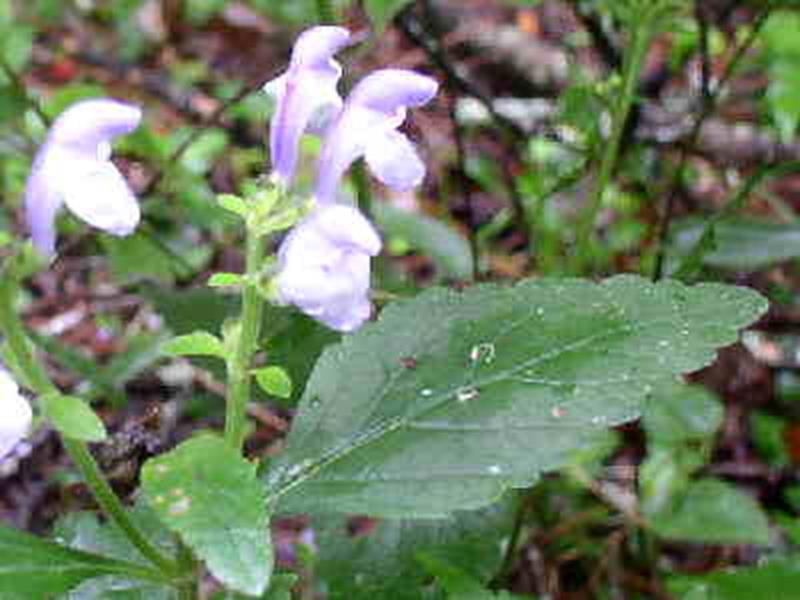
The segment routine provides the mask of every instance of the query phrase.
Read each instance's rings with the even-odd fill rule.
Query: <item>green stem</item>
[[[25,101],[37,116],[45,127],[49,127],[52,121],[43,110],[39,103],[33,98],[29,94],[22,78],[13,68],[4,57],[0,54],[0,70],[10,82],[13,87],[21,94]]]
[[[618,161],[621,141],[636,94],[636,89],[651,40],[655,32],[655,24],[661,10],[660,2],[656,2],[643,8],[641,23],[633,32],[632,47],[626,55],[623,70],[623,80],[621,94],[612,114],[612,126],[611,135],[603,155],[595,188],[578,224],[577,233],[577,250],[575,256],[574,270],[579,273],[585,269],[590,261],[594,226],[603,203],[603,199]]]
[[[133,524],[119,498],[115,495],[84,442],[62,436],[64,448],[82,475],[98,504],[109,519],[115,523],[142,555],[168,576],[174,576],[177,571],[176,565],[160,553]],[[15,302],[18,285],[16,280],[8,273],[2,273],[0,283],[0,326],[19,367],[35,392],[40,395],[59,392],[45,371],[41,363],[35,359],[22,323],[15,310]]]
[[[88,449],[86,443],[64,436],[62,442],[67,452],[82,474],[86,482],[103,511],[120,529],[141,554],[165,573],[173,575],[177,574],[178,569],[175,563],[165,557],[147,540],[130,519],[124,507],[106,480]]]
[[[334,13],[331,2],[331,0],[316,0],[317,12],[318,18],[321,24],[331,24],[335,22]]]
[[[225,439],[235,450],[241,450],[244,442],[246,423],[246,408],[250,395],[250,384],[251,380],[250,365],[253,354],[257,347],[261,326],[263,302],[258,289],[259,271],[263,260],[264,244],[262,236],[252,227],[248,226],[246,236],[246,276],[242,291],[242,310],[239,325],[238,337],[233,355],[228,364],[229,382],[226,404]]]

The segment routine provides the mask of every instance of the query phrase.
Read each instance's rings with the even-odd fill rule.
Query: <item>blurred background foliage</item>
[[[356,79],[374,67],[391,65],[431,72],[443,85],[435,104],[412,114],[408,129],[428,164],[427,182],[413,194],[391,195],[356,169],[346,188],[381,228],[387,248],[375,267],[377,303],[414,293],[434,283],[468,286],[472,281],[570,275],[597,277],[622,272],[741,283],[757,288],[774,302],[767,317],[714,365],[654,398],[641,422],[613,430],[595,450],[577,455],[572,468],[479,514],[461,515],[446,523],[377,523],[367,519],[320,523],[288,520],[275,526],[282,567],[299,573],[298,598],[325,589],[330,598],[402,597],[402,590],[443,598],[501,598],[510,593],[542,598],[794,599],[798,588],[800,421],[800,317],[798,257],[800,253],[800,3],[795,0],[332,0],[0,0],[0,250],[24,236],[20,207],[25,179],[49,121],[74,100],[105,94],[143,105],[144,125],[117,145],[115,157],[142,201],[144,225],[128,239],[99,235],[65,215],[61,219],[60,255],[49,270],[33,277],[22,308],[35,340],[48,355],[59,385],[93,399],[115,435],[106,462],[121,490],[133,485],[138,464],[200,426],[220,423],[223,367],[209,359],[165,360],[159,348],[168,337],[204,327],[218,332],[236,309],[234,297],[204,286],[211,273],[241,271],[237,222],[214,202],[216,194],[242,192],[269,168],[265,141],[271,107],[259,87],[285,67],[296,32],[327,18],[356,30],[361,43],[342,55]],[[266,458],[278,451],[315,358],[337,336],[288,308],[268,310],[262,342],[266,361],[284,372],[253,400],[250,455]],[[45,532],[65,505],[77,504],[71,470],[51,435],[41,431],[29,450],[4,467],[0,514],[8,523]],[[319,142],[307,139],[299,188],[308,191]],[[296,543],[315,531],[319,553]],[[343,576],[345,565],[356,565],[357,576]]]

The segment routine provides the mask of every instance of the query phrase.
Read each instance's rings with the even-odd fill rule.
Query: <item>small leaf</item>
[[[109,575],[119,575],[153,581],[161,581],[160,575],[146,567],[86,552],[76,550],[18,531],[0,526],[0,597],[23,598],[52,598],[64,593],[88,579]]]
[[[660,386],[654,393],[643,414],[643,424],[647,432],[648,440],[671,446],[690,441],[702,441],[712,436],[722,423],[723,409],[719,401],[702,387],[685,385],[676,382],[670,385]]]
[[[146,499],[165,525],[180,535],[182,540],[204,561],[213,575],[232,590],[259,596],[266,590],[272,573],[273,559],[268,527],[268,518],[264,494],[255,477],[256,466],[243,458],[220,438],[207,434],[188,440],[172,451],[147,462],[142,471],[142,488]]]
[[[291,399],[295,405],[303,392],[304,385],[308,380],[313,368],[323,349],[327,346],[339,341],[342,336],[337,332],[322,325],[313,319],[299,312],[294,312],[283,328],[277,327],[273,318],[268,329],[270,337],[267,343],[268,355],[273,362],[280,364],[284,367],[293,383],[293,388]]]
[[[225,359],[226,353],[222,341],[218,338],[210,333],[203,331],[198,331],[193,333],[176,337],[164,344],[163,351],[168,354],[181,356],[192,355],[198,355],[213,356]]]
[[[447,593],[447,598],[453,600],[510,600],[523,597],[513,595],[506,591],[494,592],[486,588],[478,581],[474,577],[470,570],[459,568],[448,561],[422,552],[418,557],[418,560],[430,574],[435,576],[438,582]]]
[[[292,512],[349,512],[391,517],[432,517],[488,504],[507,488],[530,485],[542,472],[563,467],[576,451],[594,444],[607,428],[639,416],[644,401],[655,388],[679,374],[701,368],[713,361],[717,348],[736,341],[739,329],[756,319],[767,307],[766,301],[753,290],[713,284],[688,287],[672,280],[655,284],[636,276],[619,276],[598,284],[578,279],[524,281],[514,286],[478,285],[463,291],[432,289],[411,300],[393,303],[373,322],[324,352],[306,386],[286,447],[265,476],[268,488],[279,500],[281,510]]]
[[[711,225],[693,220],[689,220],[676,224],[672,251],[678,256],[683,256],[682,270],[690,272],[699,261],[706,265],[723,269],[753,271],[800,256],[800,227],[795,223],[771,223],[740,219],[730,219]]]
[[[228,211],[238,215],[243,218],[246,218],[249,212],[248,204],[240,197],[230,194],[221,194],[216,197],[218,202],[221,207]]]
[[[174,258],[151,237],[144,233],[140,232],[124,237],[104,236],[100,239],[107,255],[112,273],[117,281],[123,283],[148,279],[172,283],[176,275],[182,272],[182,265],[176,262]]]
[[[206,284],[210,287],[230,287],[243,285],[244,277],[240,274],[226,272],[214,273],[208,280]]]
[[[373,208],[374,216],[377,223],[387,234],[404,238],[412,247],[421,251],[433,260],[441,276],[465,281],[472,279],[472,253],[468,242],[457,231],[440,221],[422,214],[404,211],[385,202],[375,202]]]
[[[275,366],[270,366],[255,370],[254,373],[256,380],[262,389],[269,394],[282,398],[289,398],[292,393],[292,382],[288,374],[283,368]]]
[[[769,522],[759,504],[751,497],[725,481],[714,479],[704,479],[691,483],[687,491],[674,507],[668,508],[653,515],[647,515],[653,531],[666,538],[706,543],[737,544],[745,543],[758,544],[765,544],[769,542]]]
[[[77,397],[62,395],[58,393],[52,393],[41,396],[41,403],[42,409],[57,430],[65,436],[78,440],[90,442],[99,442],[105,440],[107,435],[104,424],[91,408],[81,399]]]

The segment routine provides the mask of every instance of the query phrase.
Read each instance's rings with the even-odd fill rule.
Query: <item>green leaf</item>
[[[380,318],[324,352],[308,383],[288,440],[288,447],[265,477],[269,489],[279,500],[281,510],[293,512],[347,512],[396,517],[435,516],[488,504],[508,487],[529,485],[544,471],[560,468],[576,450],[587,447],[608,427],[638,417],[643,399],[660,383],[711,363],[717,348],[736,341],[738,329],[750,323],[768,307],[765,300],[754,291],[715,284],[688,287],[670,280],[655,284],[635,276],[619,276],[598,284],[580,280],[529,280],[512,287],[480,285],[462,292],[433,288],[412,300],[393,303]]]
[[[272,575],[269,588],[258,600],[292,600],[292,589],[297,582],[298,576],[292,573],[280,573]],[[252,596],[245,596],[235,592],[220,592],[212,597],[212,600],[252,600]]]
[[[92,409],[81,399],[77,397],[62,395],[58,393],[49,393],[40,398],[43,411],[56,429],[62,434],[74,439],[90,442],[99,442],[105,440],[107,436],[104,424]]]
[[[397,14],[411,2],[411,0],[365,0],[364,7],[373,25],[374,30],[378,34],[382,33],[383,31]]]
[[[174,587],[152,584],[140,581],[111,576],[92,579],[85,582],[73,590],[66,596],[65,600],[181,600]]]
[[[222,272],[220,273],[215,273],[208,279],[207,284],[210,287],[229,287],[242,285],[244,278],[241,274]]]
[[[690,577],[686,576],[674,577],[669,582],[669,590],[677,598],[696,600],[752,600],[758,598],[773,600],[796,600],[800,586],[800,557],[794,556],[787,559],[773,561],[755,567],[734,569],[714,572],[707,575]]]
[[[259,596],[266,590],[272,572],[273,560],[268,528],[268,517],[264,495],[255,475],[256,466],[243,458],[220,438],[207,434],[187,440],[171,452],[148,461],[142,469],[142,487],[146,500],[168,527],[179,534],[184,542],[205,562],[213,575],[232,590]]]
[[[677,505],[653,515],[648,515],[650,524],[653,530],[660,535],[667,538],[706,543],[735,544],[747,543],[756,544],[765,544],[769,542],[769,523],[759,504],[750,496],[739,490],[729,483],[715,479],[704,479],[691,483],[682,498],[678,499]]]
[[[329,591],[329,600],[371,600],[375,598],[390,598],[394,600],[419,600],[421,588],[427,584],[429,574],[418,560],[421,554],[468,571],[478,581],[485,584],[499,569],[503,555],[503,540],[511,531],[514,515],[514,502],[507,500],[478,511],[457,512],[448,519],[402,520],[382,520],[369,527],[366,533],[352,535],[349,519],[338,515],[328,515],[316,518],[313,525],[319,551],[315,571]]]
[[[4,527],[0,527],[0,598],[7,594],[12,598],[40,599],[45,600],[66,592],[87,579],[108,575],[120,575],[154,581],[160,581],[160,575],[149,568],[91,553],[76,550]]]
[[[186,334],[199,329],[204,329],[216,332],[220,331],[223,321],[227,318],[235,315],[238,310],[238,300],[218,293],[208,289],[197,289],[185,291],[178,291],[174,290],[166,291],[144,289],[142,293],[152,302],[170,330],[179,335]]]
[[[196,355],[213,356],[224,359],[226,358],[226,352],[222,341],[212,334],[205,331],[198,331],[193,333],[176,337],[164,344],[162,349],[165,353],[179,356]]]
[[[713,247],[705,244],[699,257],[705,265],[729,270],[756,270],[800,256],[800,227],[796,224],[779,224],[737,219],[720,222],[714,225]],[[677,225],[673,243],[674,251],[679,255],[691,252],[700,241],[706,226],[705,223],[692,220]]]
[[[291,399],[296,403],[303,392],[305,384],[308,380],[315,363],[325,347],[339,341],[342,337],[339,333],[298,312],[294,312],[285,327],[276,327],[273,321],[267,329],[271,335],[267,343],[266,349],[271,361],[282,365],[286,370],[293,384]]]
[[[419,558],[420,562],[425,565],[426,570],[437,578],[437,582],[446,590],[448,598],[452,600],[509,600],[522,597],[513,595],[505,591],[495,592],[487,589],[478,581],[474,577],[471,571],[459,568],[446,561],[423,553]]]
[[[377,224],[389,235],[403,238],[414,248],[420,250],[434,261],[440,274],[445,277],[461,280],[472,280],[472,253],[468,242],[453,229],[440,221],[421,214],[401,210],[385,202],[376,202],[373,206],[373,214]]]
[[[269,394],[282,398],[289,398],[292,393],[292,380],[283,368],[276,366],[268,366],[254,371],[255,378],[262,389]]]
[[[672,384],[659,387],[654,393],[643,414],[643,424],[647,432],[648,440],[664,445],[675,445],[689,441],[701,441],[711,437],[721,425],[723,417],[723,408],[719,401],[704,388],[697,386],[689,386],[676,382]]]
[[[126,237],[102,236],[102,243],[108,256],[111,270],[116,280],[122,283],[127,283],[144,279],[152,279],[168,283],[174,282],[175,275],[180,273],[182,268],[154,239],[141,232]]]
[[[218,202],[222,208],[243,218],[246,218],[249,212],[248,205],[242,198],[231,194],[221,194],[216,197]]]

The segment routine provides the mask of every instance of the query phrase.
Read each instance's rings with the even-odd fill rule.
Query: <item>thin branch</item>
[[[674,211],[675,201],[682,183],[689,158],[697,144],[704,123],[714,112],[722,93],[738,67],[740,62],[754,43],[772,11],[772,3],[768,3],[759,14],[747,36],[736,49],[713,91],[710,88],[710,81],[701,90],[701,101],[700,110],[692,129],[681,149],[679,159],[668,189],[664,211],[657,228],[656,238],[657,250],[652,277],[655,282],[662,278],[669,230]],[[695,15],[704,23],[702,9],[698,7],[703,0],[696,0],[697,9]],[[703,77],[710,77],[710,72]]]
[[[30,95],[24,82],[20,75],[13,69],[4,56],[0,53],[0,71],[8,78],[12,85],[24,98],[29,107],[34,111],[45,127],[49,127],[52,121],[39,104],[37,100]]]
[[[457,118],[455,109],[457,100],[456,96],[451,95],[448,104],[448,111],[451,122],[455,144],[458,169],[457,178],[466,207],[467,214],[468,240],[472,256],[472,272],[473,280],[478,281],[480,276],[479,259],[479,246],[476,234],[476,224],[474,205],[470,183],[466,166],[467,156],[463,135],[463,129]]]
[[[431,62],[444,73],[447,80],[458,92],[475,98],[483,105],[494,121],[506,131],[518,139],[525,139],[528,134],[522,127],[496,110],[490,96],[480,90],[458,72],[457,66],[453,65],[445,53],[437,43],[431,40],[426,36],[417,20],[413,18],[409,11],[405,11],[397,17],[396,22],[399,29],[410,41],[423,50]]]
[[[229,109],[237,104],[252,93],[256,92],[264,85],[260,83],[255,85],[245,86],[235,95],[222,103],[216,108],[203,125],[195,128],[187,137],[170,155],[146,185],[140,194],[143,197],[153,193],[157,188],[170,168],[180,160],[185,153],[205,132],[205,127],[217,124],[219,120]]]
[[[460,139],[461,130],[456,117],[454,104],[458,93],[476,98],[486,109],[493,121],[497,124],[513,145],[528,139],[529,133],[514,121],[497,112],[491,98],[478,89],[458,72],[457,68],[450,60],[446,52],[435,42],[430,40],[419,21],[412,16],[410,11],[406,10],[399,15],[396,20],[397,25],[410,41],[421,48],[429,58],[444,74],[446,85],[452,89],[452,103],[450,109],[450,117],[454,124],[458,159],[462,167],[466,158],[466,152]],[[523,200],[512,175],[507,168],[502,168],[504,186],[512,207],[515,225],[520,232],[528,234]],[[422,5],[426,20],[432,23],[435,19],[433,8],[426,0]],[[470,230],[473,226],[471,201],[467,191],[464,196],[470,215]],[[473,247],[473,260],[477,262],[477,239],[473,240],[474,232],[471,231],[470,243]],[[477,269],[476,262],[473,268]],[[462,146],[459,151],[458,144]]]

